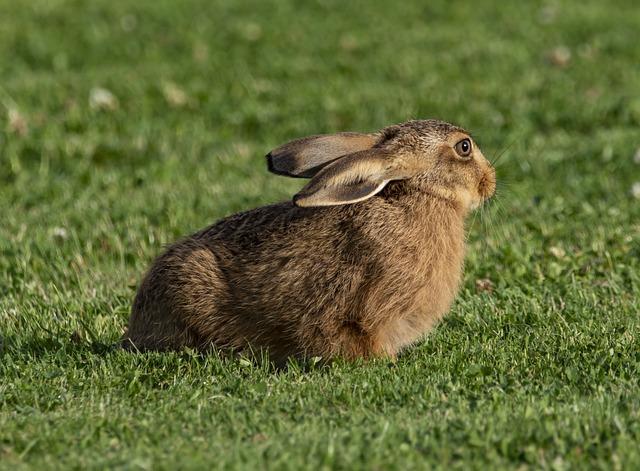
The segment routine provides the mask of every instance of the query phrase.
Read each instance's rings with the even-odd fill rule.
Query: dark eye
[[[472,146],[470,139],[464,139],[460,141],[454,147],[457,153],[460,157],[467,157],[471,154]]]

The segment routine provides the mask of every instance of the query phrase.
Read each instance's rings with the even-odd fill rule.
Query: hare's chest
[[[432,257],[429,268],[421,267],[418,260],[415,266],[416,268],[413,274],[407,272],[407,277],[412,279],[408,286],[407,295],[412,298],[407,300],[406,309],[389,320],[381,331],[381,340],[386,351],[394,355],[398,353],[402,348],[416,342],[431,330],[435,325],[448,311],[457,293],[462,273],[462,257],[456,258],[454,253],[441,253],[441,260]]]

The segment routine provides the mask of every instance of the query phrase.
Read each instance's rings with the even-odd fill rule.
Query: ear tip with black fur
[[[273,173],[276,173],[273,163],[273,159],[272,152],[269,152],[265,157],[267,164],[268,170]]]
[[[265,156],[267,163],[268,171],[278,175],[289,176],[290,172],[288,168],[283,168],[283,163],[287,162],[282,160],[283,154],[274,155],[273,150]]]
[[[297,178],[308,178],[313,175],[308,170],[302,171],[296,168],[296,162],[295,155],[286,150],[279,151],[281,150],[276,149],[265,156],[269,172],[279,175]],[[310,170],[315,173],[315,168]]]

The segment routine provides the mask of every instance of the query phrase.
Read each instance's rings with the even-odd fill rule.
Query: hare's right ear
[[[294,140],[273,150],[266,156],[269,171],[276,174],[302,178],[309,178],[315,175],[320,169],[342,156],[371,148],[382,139],[382,135],[378,133],[362,133],[344,132],[330,135],[317,135]]]

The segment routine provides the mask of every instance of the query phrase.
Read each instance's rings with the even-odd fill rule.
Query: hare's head
[[[495,171],[467,132],[456,126],[437,120],[417,120],[387,127],[378,132],[366,134],[353,133],[313,136],[293,141],[274,150],[267,157],[269,168],[273,173],[312,179],[293,199],[298,206],[324,206],[355,203],[366,199],[378,193],[391,181],[402,180],[405,186],[413,191],[426,193],[455,203],[465,210],[472,209],[491,197],[495,190]]]

